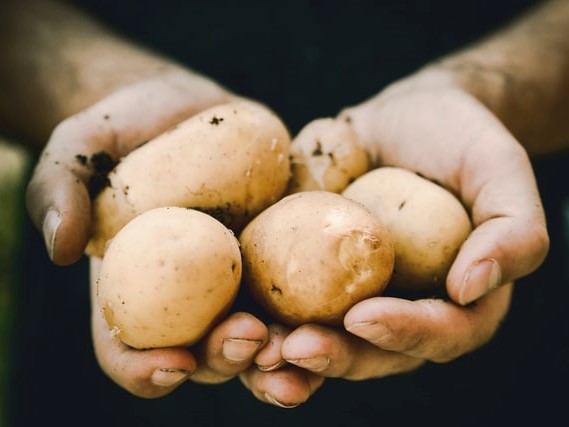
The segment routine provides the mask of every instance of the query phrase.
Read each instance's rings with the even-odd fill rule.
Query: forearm
[[[122,38],[64,2],[41,0],[27,0],[23,2],[8,0],[0,8],[0,24],[3,42],[0,46],[0,106],[0,128],[40,147],[46,140],[54,126],[62,120],[78,112],[118,89],[141,80],[163,75],[183,75],[184,89],[191,91],[196,103],[196,108],[223,101],[228,92],[211,80],[194,73],[173,62]]]
[[[508,27],[475,45],[447,57],[427,67],[424,73],[439,72],[447,75],[492,110],[533,156],[569,148],[569,1],[565,0],[546,1],[536,9],[523,16]]]

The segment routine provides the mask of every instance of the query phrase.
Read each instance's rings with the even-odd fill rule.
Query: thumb
[[[78,173],[77,167],[73,163],[78,161],[60,157],[61,160],[49,161],[50,151],[45,151],[41,161],[37,164],[26,191],[26,206],[33,223],[42,232],[48,255],[53,262],[58,265],[68,265],[77,261],[83,254],[90,235],[91,223],[90,211],[91,207],[89,192],[85,182],[84,173]]]

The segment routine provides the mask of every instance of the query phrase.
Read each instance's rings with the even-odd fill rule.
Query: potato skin
[[[237,240],[233,233],[214,218],[202,212],[178,207],[166,207],[149,210],[129,222],[112,240],[103,259],[97,285],[97,299],[109,327],[118,338],[130,346],[139,349],[179,346],[188,346],[198,341],[228,310],[236,297],[240,284],[242,269],[241,257]]]
[[[355,132],[346,120],[330,118],[321,118],[310,123],[302,129],[292,142],[290,147],[291,161],[291,177],[287,190],[287,194],[303,191],[310,191],[321,190],[339,193],[356,178],[369,170],[370,160],[366,150],[359,142]]]
[[[194,208],[211,214],[237,233],[256,214],[279,199],[284,193],[290,174],[289,148],[290,138],[288,131],[279,118],[268,109],[260,104],[243,101],[214,106],[190,118],[131,152],[118,163],[108,176],[110,183],[93,201],[93,227],[92,236],[86,249],[86,254],[101,257],[107,242],[135,216],[152,208],[170,206]]]
[[[395,269],[388,288],[406,291],[422,291],[434,289],[444,289],[448,272],[462,244],[473,230],[468,213],[458,199],[451,193],[441,186],[409,170],[396,167],[380,167],[361,176],[343,191],[343,195],[368,207],[388,227],[395,249]]]
[[[243,261],[243,282],[253,297],[272,317],[292,327],[306,323],[315,322],[320,324],[337,326],[341,325],[345,314],[355,303],[367,298],[380,295],[387,284],[392,272],[394,260],[394,250],[387,229],[374,215],[361,205],[335,193],[323,191],[306,191],[287,196],[261,213],[246,226],[239,237]]]

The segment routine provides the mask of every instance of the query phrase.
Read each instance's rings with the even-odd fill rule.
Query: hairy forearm
[[[569,0],[554,0],[544,2],[499,32],[478,43],[428,66],[424,71],[450,74],[452,79],[476,97],[496,114],[533,156],[569,148]]]
[[[141,80],[165,74],[183,74],[184,85],[195,85],[196,96],[203,102],[222,100],[227,92],[211,80],[193,73],[172,61],[134,44],[122,38],[63,1],[37,0],[7,0],[0,7],[0,31],[3,41],[0,45],[0,105],[0,128],[30,143],[41,146],[46,140],[54,126],[62,120],[78,112],[118,89]]]

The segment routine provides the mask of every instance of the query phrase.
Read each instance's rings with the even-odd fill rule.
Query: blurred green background
[[[14,316],[16,307],[17,277],[21,255],[21,240],[24,209],[24,191],[29,159],[28,153],[10,141],[0,137],[0,426],[7,425],[9,394],[9,382],[11,373],[12,341],[14,334]]]

